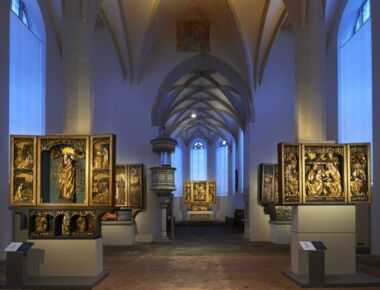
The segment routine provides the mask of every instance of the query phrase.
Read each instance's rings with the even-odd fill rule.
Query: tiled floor
[[[222,226],[204,227],[182,227],[176,227],[176,236],[174,242],[169,244],[142,244],[126,247],[106,247],[104,253],[104,269],[109,272],[109,276],[97,286],[95,290],[112,289],[203,289],[300,289],[295,284],[283,276],[281,272],[289,270],[290,264],[289,246],[274,245],[270,243],[255,243],[244,240],[241,233]],[[380,277],[380,257],[365,255],[359,255],[357,261],[358,270]],[[0,280],[4,280],[5,268],[5,263],[0,263]]]
[[[298,287],[282,275],[282,271],[290,270],[290,255],[288,246],[281,246],[268,243],[255,243],[244,240],[241,234],[219,226],[220,227],[177,227],[175,242],[170,244],[144,244],[127,247],[110,247],[105,249],[105,269],[110,272],[109,277],[96,287],[97,290],[104,289],[298,289]],[[360,256],[358,260],[358,270],[372,274],[380,277],[380,258],[368,256]]]

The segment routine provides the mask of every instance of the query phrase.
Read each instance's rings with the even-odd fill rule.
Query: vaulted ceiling
[[[98,24],[105,26],[111,35],[125,80],[139,84],[149,70],[155,56],[154,52],[160,48],[170,46],[175,52],[176,40],[175,29],[177,20],[181,13],[191,2],[195,1],[206,16],[210,24],[210,34],[211,50],[209,54],[228,63],[244,82],[244,86],[248,89],[249,96],[241,96],[239,91],[226,76],[215,70],[193,64],[191,69],[172,82],[166,96],[159,95],[164,105],[156,103],[152,116],[157,113],[156,120],[152,120],[152,124],[164,127],[175,137],[182,137],[186,142],[197,134],[207,136],[210,142],[218,137],[226,139],[235,137],[239,128],[244,128],[247,122],[254,119],[253,100],[254,93],[261,83],[271,48],[279,32],[288,22],[287,11],[283,1],[279,0],[102,0],[98,14]],[[58,43],[61,43],[62,17],[62,0],[49,0],[48,5]],[[326,24],[331,27],[336,9],[336,0],[327,0]],[[177,59],[183,60],[194,55],[194,53],[182,53]],[[190,118],[192,112],[197,112],[197,118]],[[247,104],[250,112],[245,112]]]

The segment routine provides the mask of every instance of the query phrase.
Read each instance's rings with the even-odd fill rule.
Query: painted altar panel
[[[278,148],[279,156],[279,192],[280,197],[279,202],[282,204],[298,204],[302,203],[302,184],[300,159],[301,153],[301,146],[296,143],[280,143]]]
[[[315,204],[327,204],[345,203],[347,202],[346,177],[346,146],[341,144],[302,144],[302,151],[303,193],[304,203]]]
[[[274,164],[266,164],[262,163],[261,165],[260,163],[260,188],[259,197],[260,203],[267,203],[276,202],[275,185],[275,183],[279,183],[275,181],[275,171]]]
[[[184,181],[184,202],[187,206],[188,210],[193,211],[208,211],[212,210],[212,206],[216,201],[216,181]]]
[[[44,136],[38,138],[38,156],[39,160],[38,165],[38,193],[37,205],[42,206],[60,206],[64,207],[81,206],[88,206],[88,179],[89,157],[89,140],[88,136]]]
[[[123,165],[116,165],[116,206],[120,207],[137,208],[143,208],[143,164],[125,164]]]
[[[113,178],[114,163],[114,135],[100,135],[96,136],[91,136],[90,148],[90,199],[89,197],[90,206],[112,206],[113,202],[114,176]]]
[[[116,191],[115,200],[115,206],[122,207],[126,207],[128,204],[128,195],[127,197],[128,182],[127,165],[123,165],[119,164],[115,166],[115,173],[116,171],[115,182]]]
[[[128,181],[129,179],[128,186],[128,207],[133,208],[141,208],[143,205],[143,165],[141,164],[129,164],[128,167]]]
[[[36,182],[37,172],[37,136],[23,136],[11,135],[11,144],[10,148],[11,152],[10,162],[11,160],[10,169],[10,206],[27,206],[36,205],[36,192],[37,186]]]
[[[349,163],[347,175],[348,186],[348,203],[367,203],[371,202],[371,176],[370,163],[371,165],[370,156],[370,143],[362,143],[360,144],[347,144],[347,151]]]

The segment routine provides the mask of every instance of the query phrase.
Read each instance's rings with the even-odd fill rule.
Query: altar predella
[[[28,219],[28,228],[29,238],[63,238],[67,239],[94,238],[101,236],[101,218],[103,214],[114,211],[117,205],[127,207],[132,204],[134,208],[142,208],[142,165],[124,165],[128,170],[129,179],[125,179],[125,187],[121,188],[119,175],[115,187],[115,177],[120,169],[115,163],[115,135],[111,134],[104,135],[44,136],[11,135],[11,155],[10,206],[15,213],[24,214]]]

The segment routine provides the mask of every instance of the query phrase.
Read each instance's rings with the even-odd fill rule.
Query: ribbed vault
[[[166,132],[175,138],[181,138],[186,143],[199,136],[211,143],[218,138],[229,140],[236,138],[239,128],[243,128],[251,116],[251,99],[247,85],[237,72],[226,63],[210,55],[202,54],[184,61],[176,67],[166,78],[162,84],[152,110],[152,124],[166,129]]]

